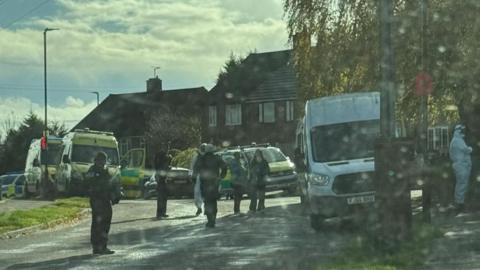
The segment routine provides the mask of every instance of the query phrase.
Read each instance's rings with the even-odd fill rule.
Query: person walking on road
[[[266,182],[266,178],[270,171],[268,163],[265,159],[260,149],[257,149],[251,162],[250,169],[250,178],[251,200],[249,208],[250,212],[260,211],[265,208],[265,200]],[[256,204],[258,199],[258,205]]]
[[[167,198],[168,196],[166,179],[168,173],[170,169],[170,163],[171,161],[169,157],[166,152],[161,151],[156,154],[155,159],[155,173],[153,176],[157,184],[157,205],[156,218],[159,219],[166,218],[169,216],[166,214],[167,210]]]
[[[104,152],[100,152],[95,155],[94,164],[89,169],[86,175],[86,179],[85,183],[87,188],[90,199],[90,204],[92,213],[91,234],[91,242],[93,250],[93,254],[97,254],[101,255],[106,254],[112,254],[115,252],[107,248],[108,236],[110,228],[112,216],[112,205],[118,203],[120,198],[117,193],[118,189],[115,185],[117,184],[112,181],[112,177],[105,166],[106,164],[107,156]]]
[[[201,192],[204,200],[204,211],[208,221],[207,220],[206,228],[213,228],[215,227],[217,211],[217,201],[219,197],[219,185],[220,179],[225,177],[227,170],[227,166],[220,157],[214,154],[214,146],[209,144],[205,148],[205,155],[199,156],[195,166],[195,171],[199,174]]]
[[[201,194],[200,179],[199,174],[195,170],[196,163],[199,157],[199,156],[203,156],[205,153],[206,143],[202,143],[197,151],[197,152],[193,158],[191,163],[190,170],[192,173],[192,180],[194,184],[194,202],[197,208],[197,210],[195,216],[199,216],[202,212],[203,199]]]
[[[234,200],[234,214],[240,214],[240,205],[244,192],[245,194],[246,180],[246,170],[241,160],[240,156],[240,152],[234,152],[234,159],[230,160],[229,167],[231,172],[232,180],[232,184]]]
[[[455,175],[456,181],[454,197],[456,208],[457,214],[463,212],[465,207],[464,203],[472,166],[471,158],[472,148],[466,145],[464,138],[465,137],[464,132],[465,127],[462,125],[458,125],[455,127],[454,134],[452,140],[450,144],[449,153]]]

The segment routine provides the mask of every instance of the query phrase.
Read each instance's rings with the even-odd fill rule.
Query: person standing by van
[[[265,159],[261,150],[257,149],[255,152],[253,159],[250,166],[250,176],[251,200],[249,209],[251,212],[260,211],[265,208],[266,178],[270,171],[268,163]],[[258,199],[258,205],[256,204]]]
[[[85,183],[90,199],[90,204],[92,213],[91,234],[91,242],[93,250],[93,254],[97,254],[101,255],[106,254],[112,254],[115,252],[107,248],[108,236],[110,228],[112,216],[112,204],[118,203],[118,200],[112,201],[112,195],[115,191],[111,181],[111,177],[106,166],[107,155],[103,152],[98,152],[95,157],[94,164],[89,169],[86,175]]]
[[[205,154],[199,157],[195,166],[195,171],[199,174],[200,182],[200,187],[202,192],[202,196],[204,200],[204,211],[208,221],[207,220],[206,228],[214,228],[215,226],[217,211],[217,201],[219,197],[219,185],[220,179],[225,177],[227,171],[227,167],[223,160],[218,156],[214,154],[214,145],[208,144],[205,150]]]
[[[171,161],[169,157],[166,152],[161,151],[156,154],[155,159],[155,172],[154,177],[157,184],[157,207],[156,218],[159,219],[169,217],[166,213],[167,209],[167,197],[168,197],[166,180],[168,171],[170,170],[170,163]]]
[[[234,159],[232,159],[229,165],[232,177],[232,184],[234,199],[234,214],[240,214],[240,205],[244,192],[245,194],[246,178],[246,170],[241,161],[239,152],[234,152]]]
[[[465,127],[462,125],[458,125],[455,127],[454,134],[452,140],[450,144],[449,153],[452,164],[454,170],[456,181],[454,197],[456,208],[457,214],[464,211],[464,207],[465,196],[471,171],[472,166],[471,157],[472,147],[467,146],[464,139],[464,131]]]

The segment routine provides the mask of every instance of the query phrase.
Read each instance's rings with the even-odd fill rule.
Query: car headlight
[[[314,174],[309,174],[309,178],[311,183],[314,185],[325,186],[329,184],[330,182],[330,178],[328,175]]]

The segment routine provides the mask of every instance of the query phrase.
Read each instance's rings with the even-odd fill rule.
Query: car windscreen
[[[329,162],[365,158],[374,157],[374,143],[380,132],[379,120],[370,120],[368,121],[364,121],[327,125],[314,127],[311,131],[313,158],[315,162]]]
[[[119,165],[119,161],[118,150],[115,148],[106,147],[89,145],[74,145],[72,151],[72,159],[71,157],[72,162],[93,163],[95,155],[99,152],[103,152],[107,154],[107,165]]]
[[[265,160],[269,163],[279,162],[286,161],[287,159],[283,153],[279,150],[274,148],[265,148],[260,150],[262,153]],[[250,161],[253,159],[256,149],[250,149],[252,150],[247,150],[246,153],[247,156]]]
[[[49,144],[48,147],[47,156],[48,154],[48,165],[56,165],[60,163],[61,155],[61,145],[59,144]],[[45,159],[46,161],[45,155],[45,151],[41,151],[41,164],[44,165],[45,165]]]

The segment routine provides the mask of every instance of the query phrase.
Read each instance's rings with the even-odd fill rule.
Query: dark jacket
[[[220,179],[225,177],[227,171],[227,167],[224,161],[220,157],[215,155],[212,153],[206,153],[205,155],[199,156],[194,169],[200,176],[201,184],[202,196],[205,198],[217,198],[219,194],[218,193],[218,187]]]
[[[170,167],[171,159],[169,155],[168,155],[164,152],[158,152],[155,158],[155,171],[156,169],[154,176],[157,183],[157,191],[165,191],[166,189],[166,180],[168,171],[172,168]]]
[[[246,170],[244,166],[242,165],[241,161],[236,159],[232,159],[229,164],[230,172],[231,170],[232,181],[232,185],[245,185],[246,183]]]
[[[112,200],[112,194],[116,191],[112,183],[112,176],[108,172],[107,168],[99,168],[93,164],[89,169],[86,175],[85,183],[87,191],[91,199],[106,200]]]
[[[251,178],[250,180],[252,185],[259,186],[265,186],[266,184],[266,177],[269,173],[270,171],[269,166],[267,161],[263,160],[259,162],[258,162],[254,159],[251,163],[250,170],[250,174]]]

